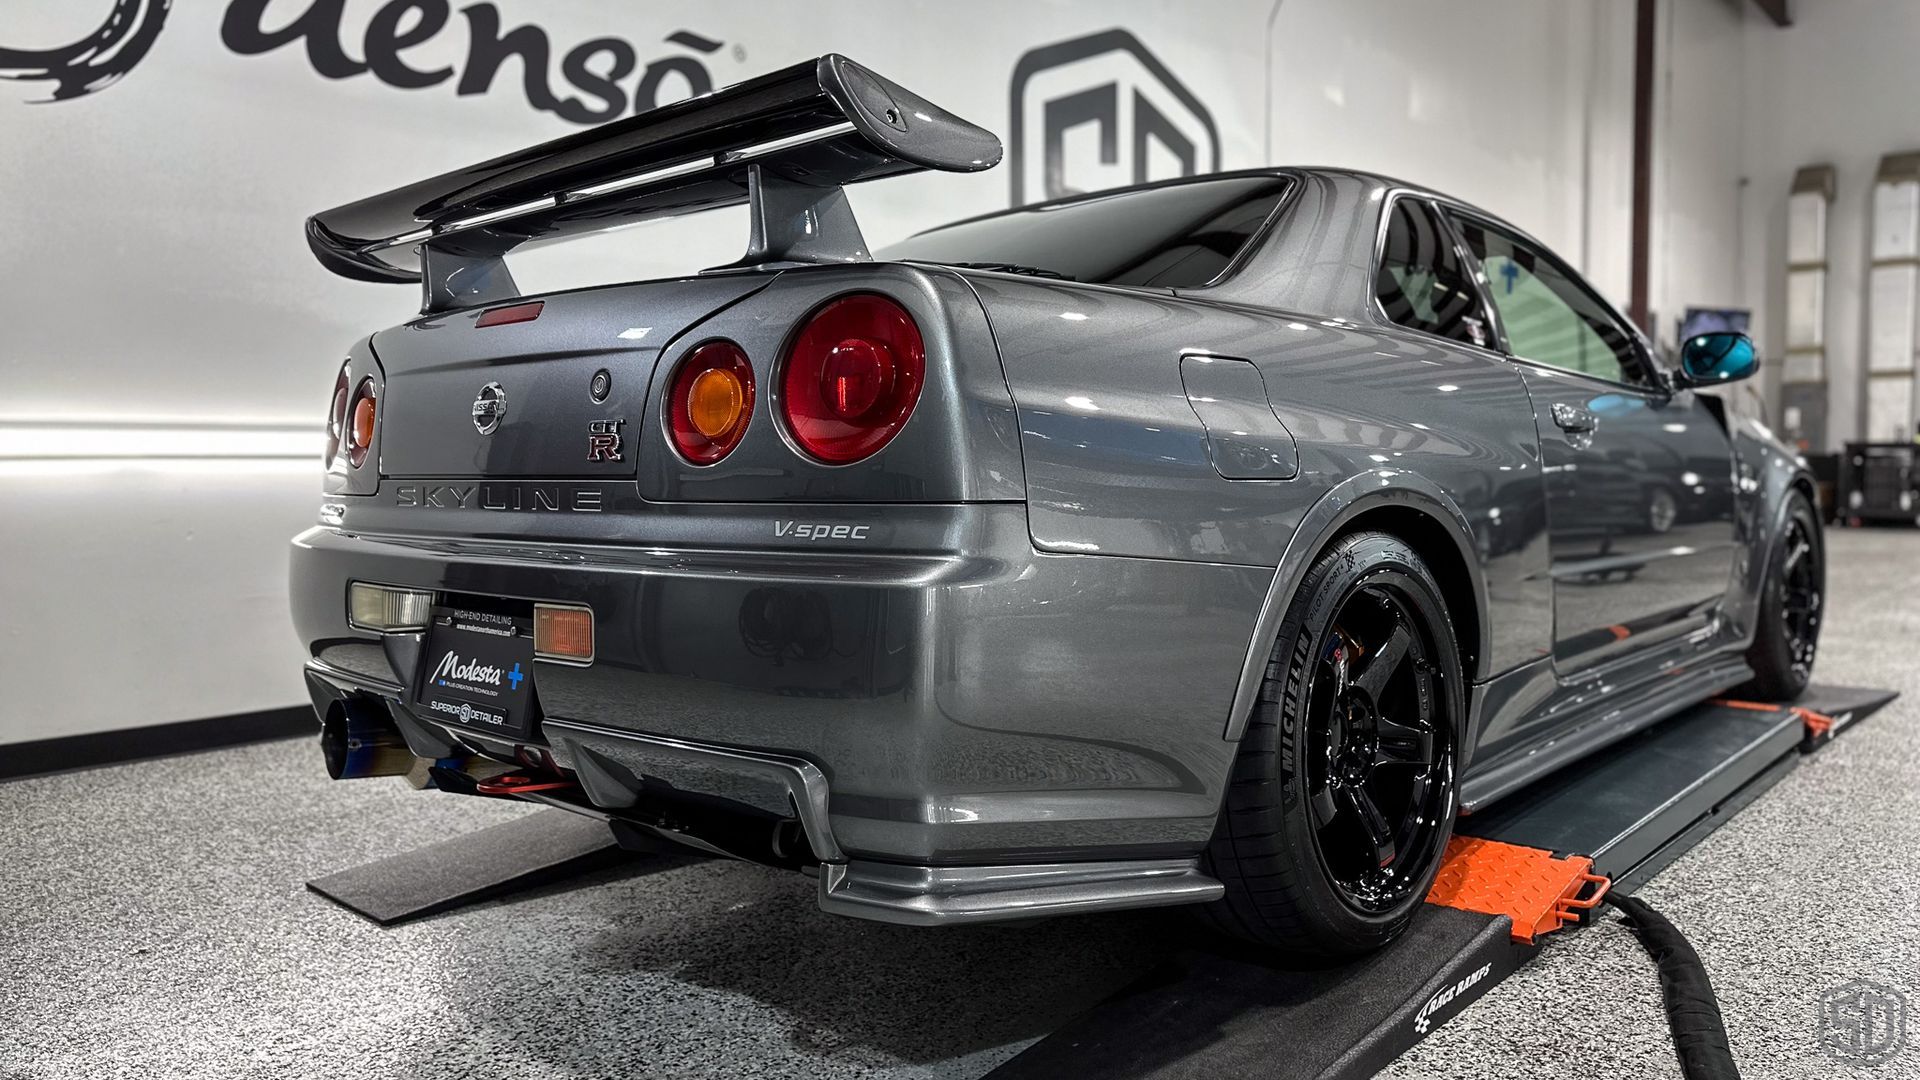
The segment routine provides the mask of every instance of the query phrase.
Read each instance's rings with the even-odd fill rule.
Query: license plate
[[[510,737],[523,738],[531,735],[533,638],[531,612],[525,615],[438,607],[433,610],[422,659],[420,684],[415,698],[424,716]]]

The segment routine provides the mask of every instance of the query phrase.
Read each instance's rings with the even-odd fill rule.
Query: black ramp
[[[307,887],[380,924],[388,925],[613,865],[629,856],[618,849],[606,821],[548,808],[424,847],[309,881]]]
[[[1831,734],[1836,735],[1852,724],[1866,718],[1898,697],[1897,691],[1872,688],[1816,685],[1811,686],[1794,705],[1828,717],[1833,723]]]
[[[1704,703],[1572,765],[1460,821],[1457,833],[1518,845],[1592,857],[1596,871],[1614,880],[1616,889],[1629,892],[1795,766],[1808,733],[1801,709],[1832,717],[1836,731],[1867,716],[1897,696],[1893,692],[1858,688],[1813,686],[1795,703],[1762,706]]]
[[[1532,956],[1533,948],[1512,943],[1509,919],[1426,905],[1403,937],[1380,952],[1342,966],[1295,971],[1267,965],[1249,951],[1230,955],[1201,949],[1184,950],[1141,980],[1036,1043],[988,1075],[993,1080],[1034,1080],[1084,1076],[1115,1080],[1219,1080],[1223,1077],[1310,1078],[1369,1077]]]
[[[1787,707],[1762,711],[1719,705],[1702,705],[1672,718],[1538,782],[1459,822],[1458,832],[1491,840],[1593,858],[1596,871],[1616,880],[1775,763],[1796,753],[1805,731],[1804,721]]]

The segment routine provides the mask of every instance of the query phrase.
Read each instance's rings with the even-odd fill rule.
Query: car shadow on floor
[[[578,1068],[600,1074],[671,1075],[729,1071],[719,1063],[755,1073],[755,1058],[830,1059],[839,1070],[932,1065],[1035,1040],[1145,974],[1199,936],[1195,922],[1177,910],[1042,919],[1027,924],[929,928],[893,926],[820,913],[813,879],[747,864],[674,858],[672,866],[648,866],[649,857],[571,884],[594,891],[567,922],[594,921],[578,940],[553,942],[552,960],[540,972],[543,987],[570,984],[563,1004],[551,992],[527,993],[524,968],[502,969],[485,944],[449,960],[466,967],[457,980],[475,1021],[564,1072]],[[670,1058],[653,1026],[675,1024],[673,1009],[688,1008],[688,998],[699,999],[703,1031],[687,1026],[685,1054]],[[553,884],[518,902],[527,904],[569,889]],[[727,1056],[703,1065],[723,1030]],[[1007,1050],[976,1070],[986,1072]]]

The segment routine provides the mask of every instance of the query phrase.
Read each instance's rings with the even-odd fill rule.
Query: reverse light
[[[716,463],[738,445],[750,421],[755,390],[752,368],[744,351],[732,341],[716,340],[701,345],[688,354],[675,371],[668,397],[668,427],[678,452],[691,463],[701,465]]]
[[[878,294],[840,296],[812,314],[789,345],[781,371],[781,403],[789,432],[802,451],[828,464],[849,464],[874,454],[897,434],[914,409],[925,373],[924,341],[910,314],[899,303]]]
[[[349,461],[356,468],[364,464],[374,434],[377,408],[375,384],[370,377],[362,380],[355,392],[347,422],[346,441]]]
[[[534,614],[534,650],[536,658],[589,664],[594,659],[594,628],[592,611],[586,608],[536,603]]]
[[[338,452],[345,434],[350,389],[348,365],[344,363],[336,380],[330,403],[327,424],[327,445],[325,461],[330,463]]]
[[[349,584],[347,610],[349,625],[357,629],[383,633],[425,630],[427,626],[433,593],[358,582]]]

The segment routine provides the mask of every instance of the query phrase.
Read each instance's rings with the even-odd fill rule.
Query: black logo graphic
[[[1129,32],[1117,29],[1029,50],[1016,62],[1011,83],[1010,155],[1012,205],[1149,180],[1219,170],[1221,153],[1218,130],[1207,107]],[[1075,132],[1091,125],[1097,154],[1074,153]]]
[[[468,53],[457,72],[456,93],[461,96],[485,94],[508,59],[518,59],[524,93],[530,106],[578,124],[595,124],[661,105],[663,87],[678,91],[668,101],[710,92],[714,82],[704,63],[693,55],[666,56],[641,66],[634,44],[619,37],[598,37],[576,45],[557,60],[561,75],[573,93],[554,91],[549,72],[555,52],[545,31],[533,23],[506,28],[494,3],[474,3],[460,10],[469,31]],[[400,89],[422,89],[456,77],[453,66],[421,70],[401,54],[437,36],[453,18],[449,0],[390,0],[366,23],[360,59],[353,58],[342,43],[345,0],[317,0],[291,21],[270,29],[262,25],[271,0],[235,0],[225,13],[221,29],[222,43],[239,55],[258,55],[302,39],[315,72],[334,80],[370,73],[382,83]],[[725,43],[683,30],[667,35],[666,42],[703,55],[718,51]],[[638,70],[640,79],[630,95],[622,83]]]
[[[347,0],[312,0],[289,19],[275,0],[232,0],[221,19],[221,42],[237,55],[258,55],[301,40],[314,72],[331,81],[367,74],[396,89],[423,89],[453,80],[457,96],[486,95],[503,68],[520,71],[521,90],[530,106],[577,124],[595,124],[713,90],[714,80],[703,58],[721,50],[725,42],[680,29],[663,40],[685,53],[664,55],[643,64],[635,44],[616,36],[594,37],[561,53],[538,24],[506,25],[494,3],[473,3],[459,10],[469,35],[465,58],[459,65],[424,68],[403,54],[443,33],[455,19],[450,0],[390,0],[371,14],[353,52],[343,25]],[[69,100],[102,88],[121,78],[146,55],[162,28],[173,0],[115,0],[103,26],[73,45],[41,50],[0,47],[0,78],[55,82],[51,101]],[[274,26],[266,25],[272,6]],[[559,87],[551,69],[558,66]]]
[[[51,49],[31,50],[0,46],[0,78],[21,81],[42,81],[55,83],[52,95],[38,103],[74,99],[106,87],[122,78],[146,55],[164,24],[173,0],[116,0],[102,25],[76,43]]]

